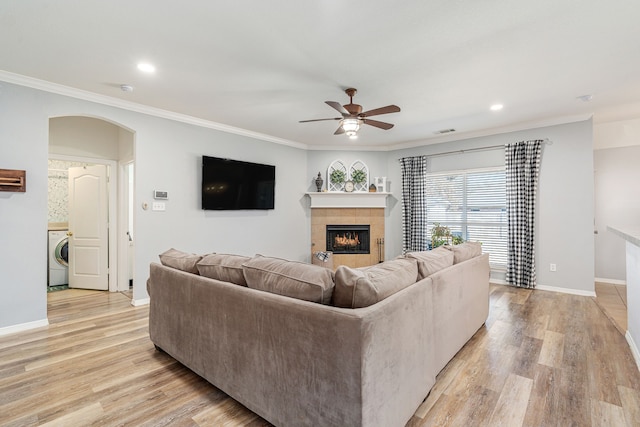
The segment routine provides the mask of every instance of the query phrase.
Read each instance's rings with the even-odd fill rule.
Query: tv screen
[[[202,161],[202,209],[207,210],[263,210],[274,209],[275,177],[275,166],[213,157],[203,156]]]

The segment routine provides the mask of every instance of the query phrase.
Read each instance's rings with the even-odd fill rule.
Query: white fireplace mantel
[[[310,208],[386,208],[386,197],[392,193],[383,192],[308,192],[307,194],[311,200]]]

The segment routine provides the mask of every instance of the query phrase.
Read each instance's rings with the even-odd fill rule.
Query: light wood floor
[[[489,320],[438,376],[434,389],[407,426],[640,426],[640,375],[624,338],[591,298],[541,291],[533,291],[493,285]],[[266,426],[270,425],[164,354],[156,351],[148,338],[148,307],[133,307],[125,294],[69,290],[49,294],[49,327],[0,338],[0,426],[85,426],[89,425],[110,426]]]
[[[625,336],[627,329],[627,307],[626,286],[599,282],[595,282],[595,288],[596,296],[595,300],[598,305],[621,333]]]

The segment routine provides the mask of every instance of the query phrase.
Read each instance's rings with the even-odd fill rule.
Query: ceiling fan
[[[400,108],[395,105],[390,105],[375,109],[362,112],[362,106],[353,103],[353,97],[357,91],[355,88],[349,88],[344,91],[350,99],[349,104],[341,105],[337,102],[333,101],[324,101],[330,106],[341,113],[342,117],[321,119],[303,120],[298,123],[302,123],[331,120],[340,120],[340,125],[333,135],[345,134],[352,139],[357,138],[357,133],[361,124],[365,124],[385,130],[391,129],[394,125],[393,124],[369,119],[372,116],[391,113],[400,112]]]

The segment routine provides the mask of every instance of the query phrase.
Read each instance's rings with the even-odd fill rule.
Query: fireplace
[[[370,225],[326,225],[326,250],[338,254],[370,254]]]

